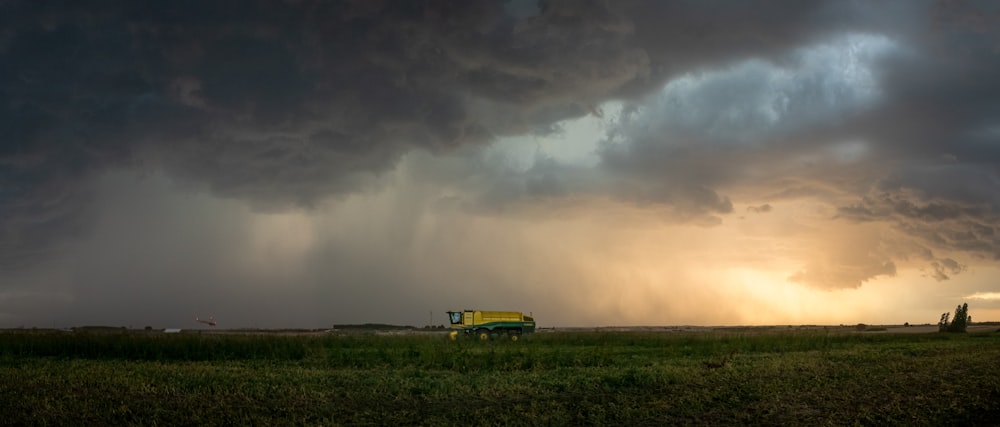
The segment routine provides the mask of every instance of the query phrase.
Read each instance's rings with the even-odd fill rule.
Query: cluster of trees
[[[966,332],[968,325],[972,323],[972,319],[968,312],[968,307],[967,302],[961,305],[956,307],[954,317],[949,323],[949,313],[947,312],[943,313],[939,322],[939,332]]]

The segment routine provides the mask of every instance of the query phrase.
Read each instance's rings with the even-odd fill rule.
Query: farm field
[[[930,424],[991,425],[1000,417],[1000,335],[993,326],[964,334],[926,333],[859,333],[850,328],[745,328],[665,331],[545,331],[515,342],[448,341],[444,333],[381,334],[242,334],[208,333],[7,331],[0,332],[0,425],[668,425],[685,424],[718,425],[769,424],[802,425],[925,425]]]

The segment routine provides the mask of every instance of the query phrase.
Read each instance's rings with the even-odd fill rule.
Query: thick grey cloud
[[[765,213],[772,202],[811,197],[840,208],[838,221],[888,224],[907,238],[881,242],[881,249],[855,257],[844,250],[844,270],[807,269],[793,278],[830,287],[894,273],[903,256],[922,246],[932,277],[943,279],[960,272],[964,262],[947,251],[995,261],[1000,245],[994,236],[1000,190],[1000,91],[996,5],[989,2],[889,2],[875,3],[776,1],[751,3],[550,1],[537,2],[361,1],[148,2],[0,2],[0,194],[0,266],[11,268],[38,262],[94,227],[93,181],[114,169],[161,173],[193,192],[206,192],[273,213],[367,191],[414,150],[441,155],[488,144],[499,136],[558,133],[561,119],[604,114],[601,105],[610,99],[626,104],[621,114],[605,116],[610,126],[596,168],[568,165],[540,155],[526,171],[512,171],[483,161],[446,171],[424,171],[423,178],[457,182],[472,194],[475,211],[499,211],[515,203],[599,197],[664,211],[671,220],[715,225],[743,205]]]
[[[929,200],[921,195],[910,192],[898,192],[896,193],[883,193],[874,197],[864,197],[861,203],[840,208],[839,216],[856,221],[886,221],[907,235],[919,240],[924,245],[935,248],[953,250],[969,253],[981,259],[1000,260],[1000,231],[995,227],[1000,221],[1000,216],[991,206],[982,203],[970,204],[958,201],[938,200]]]
[[[785,52],[757,57],[712,70],[695,71],[672,80],[662,90],[630,104],[612,128],[602,154],[604,168],[611,173],[649,186],[701,188],[716,195],[716,200],[754,193],[746,202],[757,203],[766,200],[816,198],[840,207],[837,218],[890,224],[899,234],[881,236],[878,243],[857,241],[858,246],[873,248],[866,254],[838,257],[843,269],[815,274],[795,273],[791,279],[824,287],[855,286],[871,278],[896,274],[896,263],[912,250],[893,246],[923,247],[931,276],[941,281],[964,270],[960,261],[935,256],[936,252],[960,253],[973,259],[996,259],[1000,243],[994,236],[1000,190],[1000,134],[996,133],[1000,104],[1000,90],[991,76],[1000,73],[997,33],[987,23],[996,21],[996,6],[988,3],[934,4],[911,2],[879,5],[870,10],[832,7],[829,14],[851,13],[860,32],[832,32]],[[728,212],[681,193],[668,193],[665,204],[687,199],[709,212]],[[905,10],[906,22],[875,17],[876,8],[889,7]],[[876,22],[888,25],[882,28],[867,27]]]
[[[285,2],[55,2],[5,1],[0,4],[0,97],[0,132],[5,136],[0,152],[0,194],[4,260],[22,257],[22,252],[38,252],[69,234],[64,230],[86,228],[87,182],[109,168],[157,169],[221,196],[241,199],[268,210],[313,203],[322,197],[361,190],[371,177],[394,167],[402,154],[416,147],[438,152],[458,145],[488,142],[493,136],[544,130],[560,119],[586,114],[605,98],[640,94],[690,67],[794,45],[827,7],[792,2],[728,6],[724,12],[703,3],[595,2],[386,2],[365,0],[336,2],[293,1]],[[677,190],[725,210],[725,202],[706,188]],[[664,190],[640,189],[638,199],[657,199]],[[39,209],[47,211],[31,219],[39,225],[25,228],[25,216]],[[534,187],[536,192],[549,185],[539,181]]]

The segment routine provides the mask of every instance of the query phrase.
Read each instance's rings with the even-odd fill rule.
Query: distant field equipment
[[[483,341],[503,337],[513,341],[519,340],[523,334],[535,332],[536,325],[533,317],[520,312],[506,311],[495,311],[466,310],[462,311],[447,311],[452,330],[449,335],[453,341],[460,335],[474,337]]]

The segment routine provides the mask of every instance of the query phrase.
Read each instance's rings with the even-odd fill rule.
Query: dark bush
[[[968,324],[971,323],[971,316],[968,315],[968,306],[966,302],[961,305],[956,307],[955,314],[953,320],[949,323],[949,313],[943,313],[939,322],[939,331],[944,332],[966,332]]]

